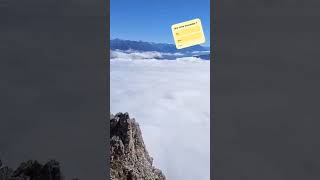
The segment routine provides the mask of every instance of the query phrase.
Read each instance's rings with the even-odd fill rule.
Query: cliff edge
[[[119,113],[115,115],[110,115],[110,167],[110,179],[113,180],[165,180],[165,176],[163,174],[160,170],[153,167],[153,159],[149,155],[144,143],[139,125],[134,119],[130,119],[128,113]]]

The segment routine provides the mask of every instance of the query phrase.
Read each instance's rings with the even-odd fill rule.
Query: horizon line
[[[170,43],[160,42],[153,42],[149,41],[137,40],[121,39],[122,38],[110,38],[110,42],[112,40],[119,40],[128,41],[143,42],[150,43],[161,44],[176,45],[174,43]],[[197,45],[205,47],[210,47],[210,43],[209,41],[209,45],[199,44]]]

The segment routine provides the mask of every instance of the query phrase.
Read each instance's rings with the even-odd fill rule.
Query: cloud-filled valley
[[[204,61],[196,57],[182,57],[175,60],[157,60],[157,58],[163,55],[159,52],[139,52],[111,51],[111,72],[110,76],[111,108],[111,113],[124,112],[129,112],[130,116],[134,118],[139,122],[147,148],[150,154],[154,159],[155,166],[161,168],[169,180],[193,180],[197,179],[206,180],[210,180],[210,70],[210,61]]]

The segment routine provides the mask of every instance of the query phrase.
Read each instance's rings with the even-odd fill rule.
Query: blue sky
[[[206,43],[203,45],[209,46],[210,42],[210,0],[110,0],[110,33],[111,39],[117,38],[131,40],[138,40],[161,43],[174,43],[170,25],[197,18],[201,19],[206,39]]]

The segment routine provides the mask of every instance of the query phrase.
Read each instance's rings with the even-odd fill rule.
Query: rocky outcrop
[[[0,159],[0,180],[8,180],[10,178],[12,173],[13,173],[13,170],[9,168],[6,166],[2,167],[2,162]]]
[[[1,161],[0,164],[0,180],[62,180],[64,179],[60,170],[60,166],[58,162],[54,160],[52,160],[43,165],[36,161],[30,161],[32,160],[19,164],[21,165],[14,171],[6,166],[5,167],[1,167]]]
[[[154,168],[152,164],[153,160],[149,155],[147,151],[144,143],[139,125],[134,119],[130,119],[129,115],[126,113],[119,113],[115,115],[116,116],[111,115],[110,120],[110,146],[110,154],[111,158],[110,169],[110,179],[113,180],[165,180],[165,177],[162,172],[158,169]]]

